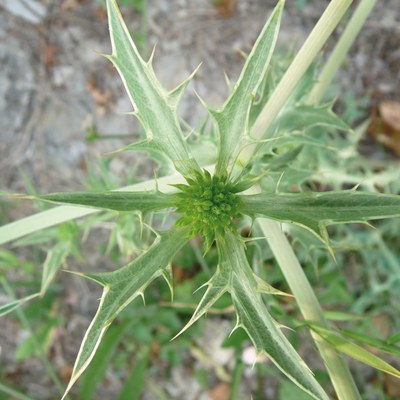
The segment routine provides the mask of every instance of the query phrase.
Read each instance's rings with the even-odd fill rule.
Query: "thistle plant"
[[[79,273],[103,286],[103,294],[97,312],[84,336],[64,398],[92,360],[105,332],[119,314],[158,277],[164,277],[173,293],[172,262],[176,253],[194,237],[202,238],[204,254],[216,245],[218,253],[218,262],[209,281],[204,283],[205,291],[193,315],[182,331],[188,328],[206,313],[222,295],[229,292],[237,319],[234,329],[241,328],[245,330],[259,354],[264,353],[289,379],[315,399],[328,399],[328,395],[286,337],[277,321],[272,318],[262,293],[274,293],[270,286],[253,271],[246,256],[246,244],[249,239],[241,236],[239,226],[246,224],[258,224],[278,262],[320,351],[339,399],[345,400],[360,399],[359,394],[340,351],[400,378],[400,372],[375,355],[347,340],[327,323],[316,298],[279,224],[288,223],[304,228],[317,238],[334,257],[326,226],[400,216],[400,196],[361,191],[357,189],[314,192],[301,190],[319,173],[320,151],[331,153],[335,151],[329,144],[329,135],[341,130],[350,135],[354,133],[332,110],[333,102],[320,103],[327,80],[318,80],[315,58],[349,6],[351,0],[333,0],[299,53],[285,71],[273,63],[273,55],[284,6],[284,0],[278,1],[246,60],[244,67],[226,102],[218,109],[211,108],[202,100],[211,120],[210,129],[198,129],[181,124],[177,110],[179,102],[194,74],[173,90],[167,92],[157,79],[152,68],[152,55],[147,62],[141,58],[121,15],[115,0],[107,0],[108,17],[113,53],[106,56],[118,70],[134,108],[134,114],[142,126],[146,137],[120,150],[126,151],[145,150],[162,166],[173,167],[177,173],[115,191],[55,193],[33,197],[46,202],[68,204],[0,228],[0,238],[2,243],[49,226],[101,210],[140,213],[144,221],[149,214],[167,211],[171,219],[171,228],[167,231],[154,227],[158,236],[148,249],[130,263],[112,272]],[[207,164],[200,164],[194,156],[210,141],[217,151],[204,158]],[[3,314],[30,300],[31,296],[2,307]],[[46,272],[46,286],[56,272]]]

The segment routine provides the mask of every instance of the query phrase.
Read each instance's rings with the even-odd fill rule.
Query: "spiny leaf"
[[[328,400],[327,395],[318,383],[310,370],[291,345],[269,313],[257,289],[257,283],[247,260],[243,244],[237,234],[227,231],[225,237],[219,237],[217,242],[219,250],[220,264],[231,271],[231,280],[230,291],[238,319],[237,326],[242,328],[246,331],[253,342],[258,352],[267,354],[278,368],[299,387],[316,399]]]
[[[275,46],[280,24],[284,1],[280,0],[266,23],[246,61],[245,65],[238,80],[233,91],[223,106],[222,110],[209,110],[215,120],[218,128],[219,136],[219,155],[216,168],[216,173],[220,175],[231,169],[248,135],[248,124],[250,108],[257,91],[258,87],[262,81],[267,70]]]
[[[298,105],[283,109],[270,129],[274,132],[284,131],[286,132],[306,130],[316,126],[321,126],[339,129],[345,131],[349,131],[351,128],[336,115],[331,109],[332,105],[330,103],[326,105],[317,106],[305,105]]]
[[[173,278],[173,274],[172,265],[168,263],[167,267],[162,270],[162,275],[167,284],[170,291],[171,299],[171,301],[173,301],[174,295]]]
[[[310,328],[336,349],[342,353],[384,372],[392,375],[400,379],[400,371],[382,359],[356,344],[346,339],[339,334],[328,329],[319,326],[315,324],[309,324]]]
[[[166,174],[172,173],[176,170],[172,161],[166,154],[163,150],[163,146],[160,146],[158,142],[151,139],[144,139],[128,145],[112,152],[113,153],[117,153],[127,151],[143,151],[147,153],[151,159],[152,159],[164,170]]]
[[[50,202],[58,203],[79,205],[86,206],[108,210],[123,211],[139,211],[144,213],[148,212],[161,210],[172,206],[172,199],[169,195],[159,192],[152,191],[144,192],[133,192],[113,191],[111,192],[63,192],[37,196],[38,199]]]
[[[254,279],[257,285],[257,292],[265,294],[277,295],[284,296],[292,297],[294,296],[290,294],[279,290],[270,285],[258,276],[255,274],[253,274]]]
[[[303,148],[303,145],[300,145],[286,151],[282,154],[280,154],[274,155],[268,163],[268,168],[272,171],[282,171],[286,169],[297,157],[300,153]]]
[[[222,295],[229,289],[230,279],[230,269],[224,267],[218,266],[217,270],[210,280],[203,286],[207,286],[207,290],[199,303],[194,313],[189,321],[185,326],[175,337],[179,336],[181,334],[185,331],[207,312]]]
[[[191,76],[175,90],[168,94],[155,76],[151,63],[151,59],[146,63],[141,57],[129,33],[115,0],[107,0],[108,17],[112,47],[112,55],[108,56],[117,69],[121,77],[135,110],[135,115],[141,123],[149,140],[153,140],[156,144],[174,163],[176,169],[185,176],[191,176],[194,171],[198,171],[200,167],[189,152],[182,133],[177,114],[177,104],[184,89],[191,79]]]
[[[105,332],[109,326],[121,311],[139,295],[142,295],[146,287],[157,277],[161,275],[164,268],[166,268],[175,254],[188,240],[188,230],[184,228],[176,228],[162,235],[146,252],[129,264],[111,273],[99,273],[87,275],[87,277],[96,281],[104,286],[104,289],[98,310],[87,331],[84,338],[79,351],[71,378],[63,398],[63,400],[71,388],[89,364],[95,354]]]
[[[59,206],[18,220],[0,227],[0,244],[7,243],[27,235],[62,223],[68,221],[86,216],[98,212],[98,209],[72,206]],[[123,187],[119,190],[132,191],[141,191],[151,189],[157,186],[165,192],[171,191],[170,184],[174,183],[183,182],[182,176],[177,173],[162,177],[155,181],[154,179],[146,181]]]
[[[379,219],[400,216],[400,196],[375,193],[366,193],[350,190],[346,191],[291,193],[263,193],[254,195],[240,196],[244,204],[242,212],[252,217],[265,217],[284,222],[290,222],[305,227],[323,241],[328,242],[326,226],[330,224],[357,222],[365,222],[372,219]]]

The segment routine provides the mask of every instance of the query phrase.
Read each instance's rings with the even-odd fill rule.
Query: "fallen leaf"
[[[232,16],[236,7],[236,0],[214,0],[214,4],[215,6],[218,11],[222,16],[227,18]]]
[[[230,396],[230,388],[228,384],[226,383],[219,383],[213,388],[208,391],[209,397],[213,400],[229,400]]]
[[[393,323],[391,319],[390,315],[383,313],[375,315],[372,319],[372,321],[375,327],[378,331],[381,334],[382,338],[388,338],[390,335],[392,331],[393,327]]]
[[[379,107],[379,111],[384,123],[386,124],[389,129],[393,131],[400,132],[400,103],[398,102],[386,101],[381,103]]]
[[[73,10],[74,10],[81,6],[81,1],[77,0],[64,0],[64,1],[62,4],[61,8],[66,11]]]
[[[70,380],[71,376],[72,376],[73,366],[69,364],[66,364],[62,366],[60,373],[61,380],[66,383]]]
[[[46,68],[50,68],[54,66],[56,63],[56,56],[59,50],[55,45],[49,43],[45,43],[42,48],[42,57],[43,63]]]
[[[379,142],[399,156],[400,156],[400,102],[390,101],[382,101],[375,109],[372,114],[371,124],[368,128],[368,133],[372,136]]]
[[[107,18],[107,13],[106,8],[102,7],[97,7],[95,10],[95,15],[97,19],[101,21],[105,21]]]
[[[97,82],[95,78],[90,78],[87,83],[87,89],[89,93],[97,104],[99,114],[104,114],[109,104],[110,100],[112,100],[112,94],[110,91],[100,87]]]
[[[400,380],[397,378],[391,375],[387,374],[384,375],[384,380],[385,392],[390,398],[395,399],[400,399]]]

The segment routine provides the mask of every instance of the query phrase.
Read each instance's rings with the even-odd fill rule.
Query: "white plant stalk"
[[[268,138],[267,131],[279,113],[296,86],[329,38],[333,31],[337,26],[353,0],[332,0],[314,28],[299,51],[266,105],[251,128],[250,135],[255,141]],[[244,148],[237,162],[241,167],[248,163],[257,147],[257,143]]]

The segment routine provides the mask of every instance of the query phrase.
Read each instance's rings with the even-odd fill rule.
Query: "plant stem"
[[[352,0],[332,0],[315,27],[288,69],[254,124],[251,131],[252,138],[257,139],[265,138],[268,129],[290,96],[292,92],[331,34],[342,18]],[[266,238],[291,289],[305,319],[310,320],[329,327],[323,315],[321,307],[303,270],[279,224],[273,220],[263,219],[259,222]],[[346,363],[334,349],[315,334],[311,332],[319,351],[324,361],[333,385],[340,400],[362,400]],[[254,144],[245,149],[239,158],[239,164],[247,165],[258,145]]]
[[[62,395],[64,392],[64,385],[58,376],[54,368],[47,357],[41,345],[37,339],[36,335],[31,325],[22,308],[17,308],[15,311],[20,321],[24,328],[28,331],[34,345],[38,352],[39,357],[41,360],[48,374],[55,384],[59,390]],[[13,299],[11,300],[16,300],[16,296],[14,291],[12,287],[9,283],[7,278],[4,276],[2,281],[4,288],[5,292]]]
[[[320,324],[325,327],[330,328],[322,312],[320,305],[308,280],[300,264],[278,222],[267,219],[259,219],[259,223],[273,253],[283,273],[305,319]],[[362,400],[345,361],[330,345],[325,342],[315,333],[311,332],[320,353],[324,361],[339,400]]]
[[[313,104],[320,102],[327,89],[331,83],[335,74],[343,62],[349,50],[377,1],[378,0],[362,0],[355,11],[347,26],[336,45],[334,49],[331,53],[328,60],[325,64],[319,76],[318,82],[315,85],[309,96],[308,103]]]
[[[256,140],[268,138],[266,134],[268,129],[292,93],[294,89],[324,45],[342,18],[344,14],[352,2],[352,0],[332,0],[299,51],[291,64],[253,125],[250,134],[251,138]],[[248,163],[257,147],[257,144],[251,144],[245,148],[239,156],[238,164],[244,166]]]
[[[0,391],[10,396],[12,396],[13,399],[18,400],[36,400],[24,394],[2,383],[0,383]]]

